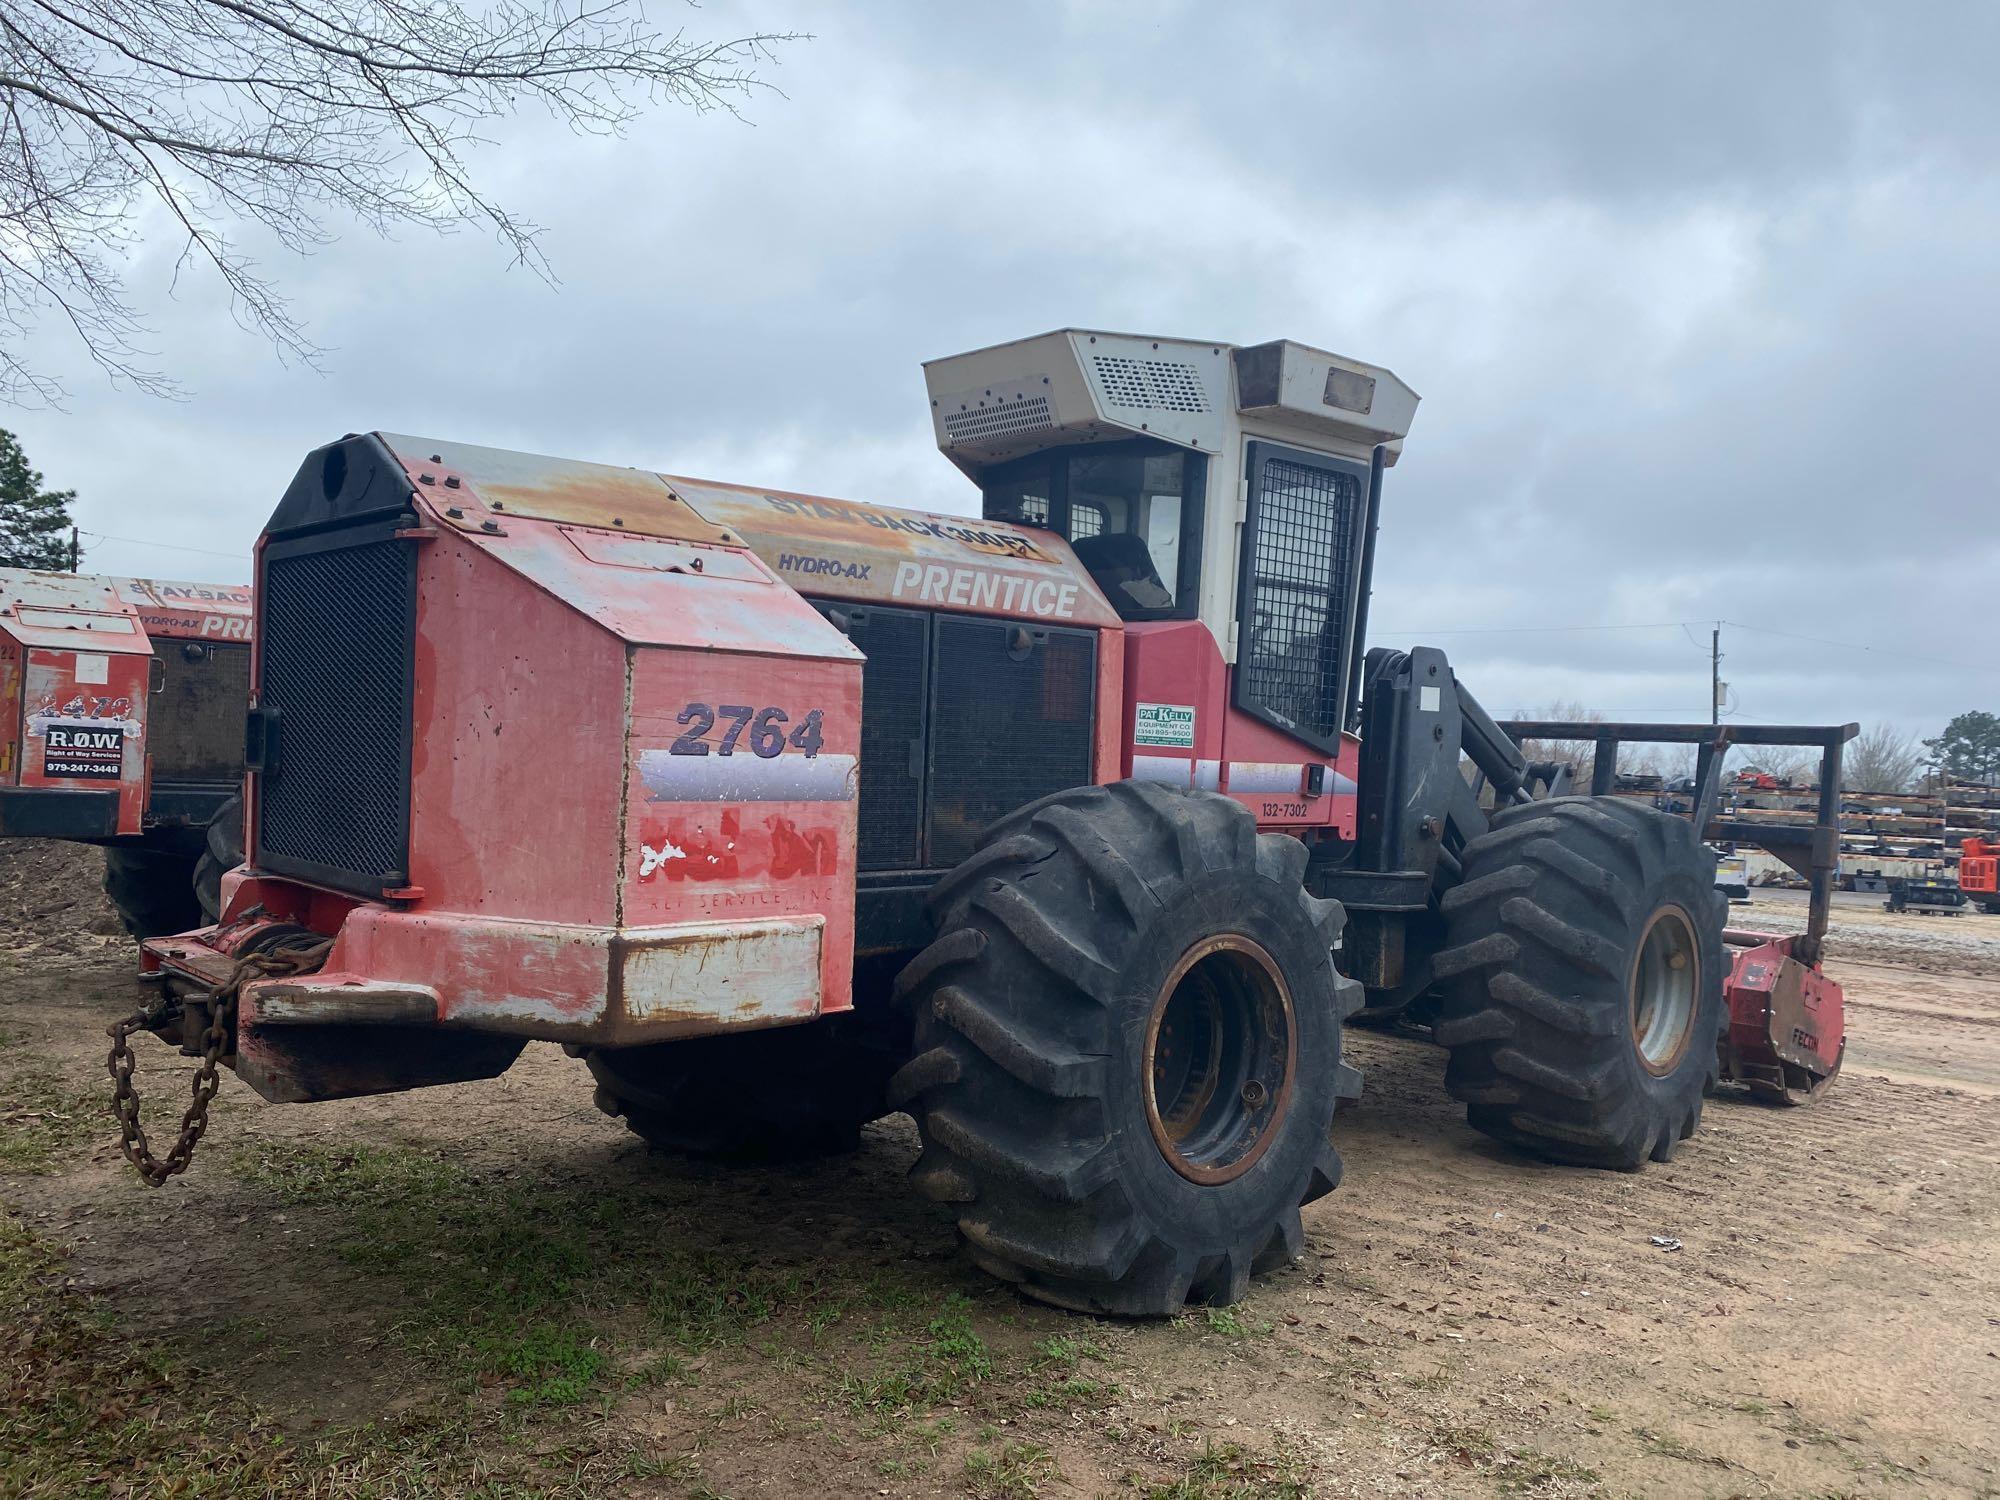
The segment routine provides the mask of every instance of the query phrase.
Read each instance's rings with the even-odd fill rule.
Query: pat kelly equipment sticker
[[[44,775],[51,777],[118,780],[121,776],[124,756],[125,729],[120,725],[89,721],[50,721],[44,731]]]
[[[1191,706],[1140,702],[1136,706],[1135,723],[1133,740],[1136,746],[1188,749],[1194,748],[1195,709]]]

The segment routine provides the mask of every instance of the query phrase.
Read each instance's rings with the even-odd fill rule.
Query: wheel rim
[[[1681,907],[1668,905],[1656,911],[1641,936],[1629,983],[1632,1042],[1642,1064],[1655,1076],[1672,1072],[1687,1051],[1692,1035],[1699,981],[1699,949],[1692,921]]]
[[[1143,1060],[1143,1090],[1150,1129],[1163,1158],[1182,1176],[1204,1185],[1229,1181],[1252,1168],[1274,1141],[1292,1100],[1297,1041],[1292,999],[1275,963],[1261,945],[1231,933],[1202,941],[1184,953],[1158,992],[1149,1018]]]

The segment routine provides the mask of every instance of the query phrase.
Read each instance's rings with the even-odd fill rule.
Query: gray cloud
[[[1989,638],[1955,624],[1954,602],[2000,579],[2000,533],[1987,440],[2000,336],[1999,12],[1966,4],[1900,12],[1858,6],[1144,7],[1083,4],[999,8],[719,6],[694,13],[696,30],[802,27],[818,38],[789,50],[749,122],[658,113],[622,142],[582,141],[524,118],[479,163],[496,195],[545,226],[559,289],[514,270],[478,235],[384,244],[358,233],[282,273],[328,354],[324,375],[280,368],[197,280],[169,292],[172,245],[161,239],[138,268],[169,364],[197,394],[178,406],[104,389],[51,327],[38,343],[76,391],[69,412],[8,417],[53,482],[79,487],[87,529],[240,555],[305,449],[352,428],[381,427],[960,510],[974,499],[929,443],[920,359],[1070,322],[1246,341],[1287,335],[1390,365],[1427,397],[1403,463],[1390,476],[1374,620],[1405,633],[1725,620],[1850,644],[1826,645],[1726,627],[1727,675],[1746,718],[1888,720],[1928,732],[1955,710],[2000,701]],[[1477,692],[1502,711],[1563,697],[1644,716],[1703,714],[1706,637],[1659,628],[1439,636]],[[90,561],[110,569],[240,578],[230,558],[101,542]]]

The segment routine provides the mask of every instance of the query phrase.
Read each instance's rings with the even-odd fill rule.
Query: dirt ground
[[[1349,1175],[1337,1194],[1308,1209],[1305,1264],[1259,1281],[1244,1305],[1149,1326],[1102,1322],[1027,1305],[959,1262],[949,1222],[903,1187],[915,1132],[900,1116],[869,1128],[859,1154],[776,1169],[726,1171],[650,1154],[594,1109],[582,1066],[539,1044],[502,1080],[351,1103],[275,1108],[226,1077],[211,1133],[188,1176],[148,1192],[108,1145],[102,1026],[135,1003],[129,951],[97,897],[89,852],[13,844],[0,856],[0,1494],[1485,1496],[1490,1495],[2000,1495],[2000,917],[1924,918],[1842,906],[1828,964],[1848,989],[1850,1044],[1845,1074],[1822,1104],[1798,1112],[1718,1099],[1676,1160],[1629,1176],[1554,1167],[1516,1157],[1469,1131],[1441,1088],[1442,1056],[1419,1038],[1350,1033],[1367,1094],[1338,1127]],[[153,1113],[179,1105],[191,1064],[148,1041],[140,1059]],[[1736,911],[1738,925],[1797,926],[1804,907],[1775,897]]]

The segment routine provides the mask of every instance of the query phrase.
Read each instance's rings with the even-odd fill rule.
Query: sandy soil
[[[558,1181],[654,1216],[661,1254],[726,1253],[736,1267],[799,1266],[824,1279],[894,1276],[928,1306],[964,1307],[997,1366],[1025,1373],[1049,1339],[1087,1342],[1101,1388],[1088,1398],[1001,1376],[890,1420],[873,1404],[838,1398],[891,1337],[857,1338],[809,1360],[782,1323],[707,1354],[677,1385],[612,1389],[560,1430],[563,1442],[698,1459],[593,1486],[615,1494],[1733,1495],[1995,1495],[2000,1484],[2000,918],[1925,919],[1843,908],[1829,965],[1848,987],[1851,1041],[1845,1074],[1820,1105],[1790,1112],[1721,1099],[1674,1162],[1628,1176],[1557,1168],[1517,1158],[1469,1131],[1441,1089],[1442,1056],[1417,1037],[1350,1034],[1368,1092],[1338,1128],[1349,1176],[1337,1194],[1308,1210],[1306,1263],[1263,1280],[1231,1314],[1134,1327],[1071,1317],[1022,1303],[961,1266],[946,1222],[903,1187],[915,1133],[900,1117],[869,1128],[859,1154],[801,1166],[727,1173],[647,1154],[592,1108],[582,1066],[541,1045],[498,1082],[340,1104],[278,1109],[228,1079],[211,1142],[187,1178],[146,1193],[109,1148],[83,1141],[41,1170],[0,1176],[0,1206],[65,1252],[74,1291],[195,1361],[202,1374],[306,1429],[350,1431],[392,1417],[446,1377],[399,1330],[414,1313],[412,1285],[332,1250],[351,1231],[338,1204],[288,1208],[265,1183],[226,1168],[245,1149],[397,1142],[493,1184]],[[0,852],[0,1014],[9,1089],[102,1087],[102,1025],[133,1002],[124,948],[106,936],[85,863],[63,854]],[[1768,900],[1736,914],[1740,926],[1803,921],[1797,904]],[[142,1064],[176,1094],[189,1064],[150,1044]]]

